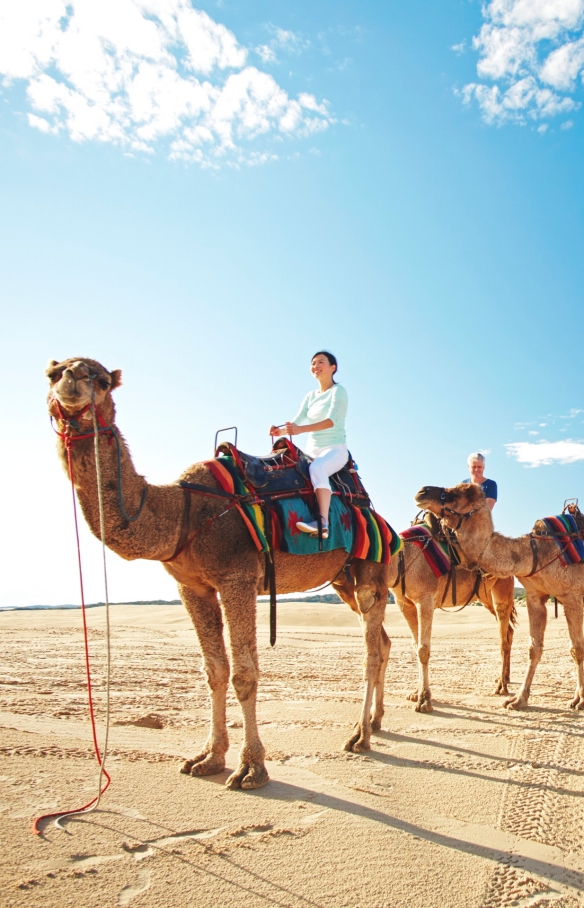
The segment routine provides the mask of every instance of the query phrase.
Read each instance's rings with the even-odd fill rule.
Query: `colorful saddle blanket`
[[[422,551],[434,575],[439,578],[448,574],[451,569],[452,561],[450,553],[451,549],[446,540],[441,541],[432,534],[431,529],[423,524],[417,524],[401,532],[400,535],[404,540],[413,544]]]
[[[581,531],[574,516],[569,513],[565,514],[544,518],[543,523],[548,534],[553,537],[558,546],[561,550],[560,561],[565,566],[576,564],[584,561],[584,542]]]
[[[371,508],[360,508],[344,500],[338,495],[332,495],[328,539],[322,541],[322,550],[344,549],[351,557],[387,564],[403,545],[401,538],[378,513]],[[311,521],[315,519],[306,496],[298,494],[291,497],[273,500],[271,504],[272,536],[272,548],[294,554],[318,554],[318,537],[303,533],[296,528],[298,520]],[[222,490],[244,496],[250,495],[250,489],[243,479],[240,470],[232,456],[223,456],[205,462]],[[236,505],[259,552],[267,552],[269,548],[265,524],[265,513],[259,501],[251,503],[240,502]]]

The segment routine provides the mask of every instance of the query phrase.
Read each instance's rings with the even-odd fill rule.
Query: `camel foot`
[[[419,697],[418,690],[416,689],[411,693],[406,696],[406,699],[413,702],[417,702]]]
[[[265,766],[263,763],[241,763],[236,771],[231,774],[225,783],[225,787],[231,790],[241,789],[244,790],[250,790],[259,788],[266,784],[269,780],[269,775]]]
[[[416,712],[428,713],[434,710],[431,701],[431,694],[429,690],[425,689],[419,694],[415,708]]]
[[[194,758],[185,761],[180,768],[181,773],[194,776],[204,776],[217,774],[222,772],[225,767],[225,757],[210,753],[201,753]]]
[[[493,695],[509,695],[508,686],[508,682],[500,678],[497,678],[495,683],[495,687],[493,691]]]
[[[512,710],[521,710],[527,708],[528,704],[527,698],[521,696],[515,695],[517,696],[512,696],[505,700],[502,704],[504,708]]]
[[[584,710],[584,695],[576,694],[575,698],[571,701],[569,705],[571,709],[576,710]]]
[[[371,749],[370,744],[369,735],[365,734],[359,725],[357,725],[355,732],[344,744],[344,750],[348,752],[357,753],[365,753]]]

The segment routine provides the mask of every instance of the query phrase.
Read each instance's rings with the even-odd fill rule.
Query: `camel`
[[[223,619],[227,622],[231,654],[231,680],[242,711],[244,740],[237,768],[226,781],[227,788],[256,789],[269,780],[265,764],[265,751],[259,735],[256,714],[259,671],[256,632],[256,596],[264,587],[264,556],[258,553],[242,520],[234,508],[226,508],[226,498],[187,493],[178,484],[152,485],[136,472],[126,443],[115,424],[115,409],[112,393],[121,383],[121,371],[108,372],[98,361],[78,358],[50,362],[46,373],[50,383],[49,410],[59,432],[58,451],[67,473],[70,458],[74,484],[83,514],[94,536],[101,538],[94,440],[94,414],[102,428],[97,437],[102,480],[105,544],[126,560],[143,559],[160,561],[178,584],[179,594],[191,618],[200,643],[211,700],[210,734],[199,753],[184,762],[180,771],[196,777],[222,773],[229,742],[226,721],[226,698],[230,669],[223,633]],[[360,718],[344,748],[359,753],[369,750],[371,731],[380,728],[383,711],[383,683],[391,643],[382,628],[388,594],[388,566],[354,559],[345,571],[347,556],[343,549],[304,556],[275,552],[277,593],[308,590],[330,581],[362,620],[366,654],[364,662],[365,691]],[[214,489],[219,486],[204,462],[190,466],[179,478]]]
[[[498,624],[502,662],[501,673],[495,683],[495,694],[507,694],[510,675],[510,657],[516,613],[514,601],[514,577],[499,578],[483,575],[475,591],[477,572],[465,569],[462,565],[456,569],[456,593],[457,603],[453,603],[453,592],[452,583],[448,583],[448,575],[438,579],[432,571],[422,551],[407,540],[404,547],[404,577],[405,597],[402,592],[402,583],[398,575],[396,558],[390,566],[389,585],[411,631],[418,662],[418,688],[407,698],[414,701],[416,712],[428,712],[432,710],[431,693],[429,682],[429,667],[432,626],[434,610],[441,607],[445,608],[458,607],[472,599],[479,601],[494,615]]]
[[[462,484],[445,489],[429,486],[422,488],[415,498],[419,506],[430,510],[455,531],[460,547],[469,563],[474,563],[495,576],[514,574],[525,588],[531,641],[529,652],[529,665],[523,682],[517,694],[504,701],[504,706],[511,709],[521,709],[527,707],[534,675],[542,655],[547,616],[546,602],[550,596],[557,598],[563,605],[572,646],[571,654],[576,666],[576,683],[575,694],[569,705],[576,710],[584,710],[584,647],[583,622],[584,563],[564,567],[559,560],[560,549],[553,539],[542,537],[538,531],[516,538],[510,538],[494,531],[492,516],[480,487],[470,484]]]

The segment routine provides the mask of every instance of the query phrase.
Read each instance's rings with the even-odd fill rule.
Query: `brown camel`
[[[407,698],[416,702],[415,709],[418,713],[432,711],[431,694],[429,683],[429,663],[434,609],[458,607],[472,599],[481,602],[496,618],[499,630],[502,661],[501,674],[495,683],[494,694],[507,694],[510,675],[510,656],[513,637],[513,626],[516,621],[513,577],[499,578],[483,575],[476,590],[477,570],[466,570],[463,566],[456,568],[456,595],[457,603],[453,603],[453,587],[447,576],[438,579],[432,571],[422,551],[407,540],[404,546],[404,576],[405,597],[402,592],[402,582],[397,576],[397,558],[390,565],[389,584],[411,631],[418,662],[418,688]]]
[[[530,662],[525,678],[517,694],[504,702],[508,708],[519,709],[527,706],[534,675],[542,655],[547,616],[546,602],[550,596],[556,597],[563,605],[572,646],[571,655],[576,665],[576,686],[574,698],[570,702],[571,709],[584,710],[584,647],[583,624],[584,563],[563,567],[559,559],[560,549],[552,538],[535,538],[531,533],[517,538],[508,538],[494,531],[492,516],[480,487],[470,484],[462,484],[451,488],[424,487],[416,496],[417,504],[442,517],[443,522],[455,530],[459,544],[468,562],[477,564],[484,570],[497,576],[515,575],[525,588],[531,640],[529,652]]]
[[[115,409],[111,392],[122,383],[119,369],[110,373],[99,363],[90,359],[71,358],[60,362],[52,361],[46,371],[50,382],[49,409],[61,436],[71,437],[68,449],[64,437],[59,438],[58,449],[67,471],[69,450],[78,500],[92,533],[100,539],[100,528],[92,406],[103,428],[98,442],[101,467],[106,545],[123,558],[158,560],[177,581],[180,595],[197,631],[211,698],[211,725],[209,737],[200,752],[183,764],[182,772],[196,776],[216,774],[224,770],[228,741],[226,721],[226,697],[230,668],[223,635],[223,616],[227,622],[231,652],[231,680],[242,710],[244,739],[238,767],[225,784],[230,788],[256,789],[268,782],[264,749],[257,730],[256,705],[259,672],[256,633],[256,596],[264,587],[264,556],[258,554],[241,517],[232,507],[226,513],[226,499],[203,495],[186,493],[178,484],[151,486],[134,468],[127,445],[115,425]],[[388,566],[355,559],[350,565],[350,583],[343,568],[347,557],[343,549],[306,556],[275,552],[278,593],[286,593],[310,589],[331,581],[362,620],[366,654],[364,665],[365,693],[361,715],[345,748],[359,753],[369,749],[372,728],[380,728],[383,711],[383,681],[391,644],[382,628],[388,591]],[[203,462],[190,467],[180,479],[217,489],[217,484],[207,466]],[[179,552],[186,528],[188,544]]]

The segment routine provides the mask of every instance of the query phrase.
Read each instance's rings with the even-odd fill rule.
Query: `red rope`
[[[38,825],[41,821],[57,817],[63,817],[84,812],[93,806],[109,787],[111,780],[110,776],[103,765],[98,742],[93,700],[90,664],[86,612],[80,546],[79,532],[72,460],[71,455],[71,444],[67,442],[71,436],[65,436],[65,442],[72,493],[74,520],[77,549],[77,555],[80,589],[84,639],[85,661],[89,709],[90,715],[94,750],[97,761],[106,779],[106,783],[100,791],[98,796],[94,797],[91,801],[79,808],[42,815],[37,817],[33,824],[33,833],[38,836],[40,832]]]

